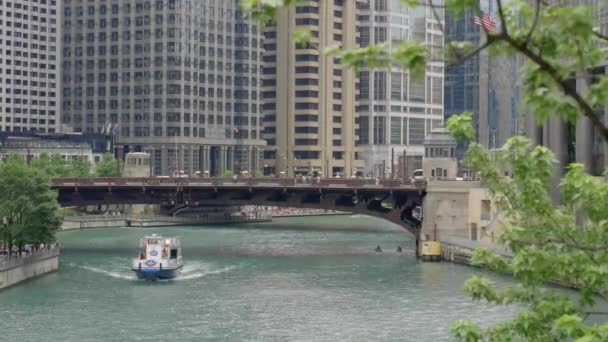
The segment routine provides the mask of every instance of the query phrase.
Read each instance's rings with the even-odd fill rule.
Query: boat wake
[[[137,277],[133,274],[126,274],[118,272],[111,271],[96,267],[85,265],[74,265],[74,266],[93,272],[106,275],[116,279],[129,280],[137,280]]]
[[[237,268],[235,265],[221,268],[213,268],[212,265],[200,263],[202,264],[195,264],[185,265],[180,275],[171,281],[181,281],[199,279],[211,275],[226,273]],[[72,266],[93,272],[105,275],[115,279],[128,280],[137,280],[137,277],[133,274],[127,274],[119,272],[111,271],[102,268],[85,265],[69,264]]]
[[[220,274],[228,272],[237,268],[236,266],[228,266],[223,268],[215,269],[209,265],[205,264],[195,264],[193,265],[185,265],[181,274],[176,278],[172,280],[176,281],[180,281],[198,279],[207,276],[216,274]]]

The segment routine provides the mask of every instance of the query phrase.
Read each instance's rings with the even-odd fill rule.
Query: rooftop
[[[424,144],[427,145],[456,145],[456,140],[452,137],[447,129],[443,128],[433,128],[430,133],[426,136]]]

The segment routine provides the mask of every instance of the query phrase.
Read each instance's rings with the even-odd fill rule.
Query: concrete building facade
[[[479,241],[486,244],[493,244],[499,231],[509,224],[505,216],[496,206],[496,198],[479,182],[467,181],[432,180],[427,183],[427,193],[425,197],[423,206],[424,214],[424,219],[420,236],[422,240],[429,240],[447,242],[459,240]]]
[[[445,128],[438,128],[432,130],[425,140],[425,152],[422,163],[423,176],[428,179],[449,179],[453,180],[457,178],[458,168],[458,162],[455,155],[456,141]]]
[[[399,0],[377,0],[361,4],[358,19],[359,41],[362,48],[371,44],[386,44],[391,48],[402,40],[413,40],[425,43],[430,51],[424,75],[416,77],[408,72],[394,68],[390,70],[361,70],[359,77],[358,105],[357,110],[359,117],[358,143],[365,161],[366,174],[381,177],[397,174],[397,158],[403,154],[423,156],[425,136],[434,128],[442,127],[444,116],[443,104],[444,100],[444,63],[440,57],[440,52],[444,45],[444,36],[442,30],[444,10],[437,8],[437,19],[429,6],[410,8],[404,7]]]
[[[14,132],[28,131],[53,133],[59,131],[60,99],[61,49],[57,47],[60,39],[61,1],[57,0],[1,0],[0,5],[0,41],[3,45],[0,49],[0,130]]]
[[[328,47],[338,47],[348,49],[356,47],[356,0],[351,0],[337,1],[303,1],[287,9],[280,10],[275,24],[267,27],[264,36],[264,51],[263,86],[264,138],[267,144],[264,154],[265,173],[279,175],[318,173],[324,176],[343,175],[352,175],[363,167],[363,160],[358,160],[355,149],[356,129],[355,96],[356,77],[352,69],[342,67],[337,59],[322,52]],[[308,44],[297,45],[291,37],[299,30],[309,30],[312,37]]]
[[[122,153],[137,151],[151,153],[154,175],[193,174],[199,171],[208,175],[224,175],[227,171],[252,174],[260,168],[260,158],[262,150],[259,89],[260,85],[261,55],[260,32],[244,19],[236,1],[212,0],[112,0],[102,1],[64,0],[63,27],[63,108],[62,123],[73,128],[75,132],[111,132]]]

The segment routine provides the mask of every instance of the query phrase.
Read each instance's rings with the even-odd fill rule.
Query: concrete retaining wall
[[[0,290],[14,285],[26,280],[34,278],[48,273],[58,271],[60,248],[54,248],[56,249],[42,251],[30,256],[25,257],[0,260]]]
[[[92,228],[99,228],[120,227],[125,226],[125,218],[107,218],[109,219],[89,220],[85,221],[73,220],[65,220],[63,221],[61,230],[72,230]]]

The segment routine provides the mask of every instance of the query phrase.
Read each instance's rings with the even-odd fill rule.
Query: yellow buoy
[[[423,261],[441,261],[441,246],[440,242],[436,241],[420,241],[420,247],[419,254]]]

